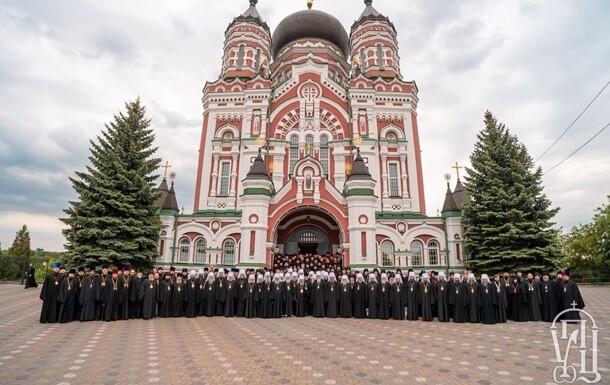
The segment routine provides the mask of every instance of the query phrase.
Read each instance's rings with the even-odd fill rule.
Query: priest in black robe
[[[271,318],[281,318],[283,310],[283,292],[282,288],[283,284],[283,275],[280,271],[274,274],[271,292],[272,307]]]
[[[453,277],[453,283],[451,284],[449,296],[449,303],[452,307],[452,318],[453,322],[458,323],[463,323],[467,321],[467,314],[469,298],[467,285],[461,282],[461,278],[459,274],[455,273]]]
[[[34,266],[31,262],[26,269],[25,274],[25,289],[32,288],[36,288],[38,285],[35,278],[35,268]]]
[[[243,297],[243,303],[244,301],[243,309],[244,313],[243,313],[246,318],[253,318],[257,316],[256,309],[257,298],[258,294],[258,290],[257,286],[255,282],[255,278],[254,274],[249,274],[248,281],[245,285],[245,293]]]
[[[500,284],[503,288],[505,294],[506,302],[506,319],[511,319],[512,305],[513,292],[512,287],[513,280],[510,278],[510,274],[508,272],[504,272],[502,277],[500,280]]]
[[[245,309],[246,301],[248,294],[248,279],[246,279],[245,270],[240,270],[238,278],[236,284],[236,310],[235,315],[238,317],[245,317]]]
[[[104,300],[105,305],[104,309],[104,321],[117,321],[119,313],[119,308],[121,305],[121,295],[120,284],[118,276],[118,272],[117,268],[112,270],[112,275],[110,280],[110,284],[105,291]]]
[[[528,296],[527,289],[524,282],[521,281],[521,277],[515,276],[513,280],[511,296],[512,307],[511,312],[512,321],[519,322],[526,322],[529,320],[528,303]]]
[[[256,318],[264,318],[265,309],[264,309],[262,301],[263,299],[263,293],[265,284],[264,280],[264,276],[261,274],[256,274],[255,293],[255,297],[256,305],[255,303],[256,311]]]
[[[339,309],[340,291],[339,284],[336,279],[336,276],[334,272],[329,272],[329,279],[326,285],[325,292],[326,290],[326,317],[331,318],[337,318],[339,314]]]
[[[141,318],[142,306],[139,300],[139,295],[140,287],[143,281],[143,277],[140,271],[137,272],[133,269],[131,269],[130,274],[131,282],[129,286],[128,297],[128,319],[134,319]]]
[[[363,273],[358,273],[356,277],[356,281],[354,285],[352,290],[353,310],[353,314],[354,318],[366,318],[366,305],[367,291],[367,287],[365,283]]]
[[[140,291],[138,297],[142,304],[142,318],[146,320],[150,320],[156,316],[156,311],[158,295],[158,285],[154,277],[154,273],[149,271],[148,278],[143,280],[140,286]]]
[[[216,292],[217,286],[215,283],[215,277],[213,272],[208,272],[207,278],[203,287],[203,297],[200,299],[203,301],[204,315],[209,317],[216,315]]]
[[[542,321],[541,308],[541,303],[542,299],[541,296],[539,283],[534,280],[534,276],[532,273],[528,273],[527,281],[525,281],[525,285],[527,292],[528,315],[529,321]]]
[[[550,277],[548,273],[544,273],[542,276],[542,280],[540,283],[539,288],[541,295],[541,310],[542,320],[546,322],[552,322],[558,313],[558,297],[560,296],[560,292],[557,287],[555,282],[550,280]]]
[[[186,282],[185,287],[184,300],[185,304],[184,315],[190,318],[196,317],[198,312],[198,289],[197,274],[194,270],[190,270],[189,277]]]
[[[60,270],[60,266],[59,262],[52,265],[53,271],[45,278],[40,295],[40,299],[43,300],[40,318],[40,323],[54,323],[58,322],[59,311],[60,309],[60,303],[56,300],[59,294],[60,284],[63,279],[59,272]]]
[[[445,274],[441,271],[438,275],[438,280],[434,284],[434,290],[436,302],[436,311],[437,317],[440,322],[447,322],[450,320],[449,303],[449,287]]]
[[[73,320],[80,320],[81,309],[80,298],[80,292],[82,289],[85,276],[85,268],[81,266],[77,269],[78,271],[75,277],[76,280],[74,296],[74,311]]]
[[[225,306],[225,300],[227,281],[224,275],[224,270],[220,269],[218,272],[218,276],[215,281],[215,297],[216,307],[215,316],[221,316],[224,314]]]
[[[172,284],[171,309],[171,317],[180,317],[184,316],[184,312],[186,292],[186,283],[183,279],[183,275],[176,275],[175,280]]]
[[[495,274],[494,278],[494,282],[491,284],[496,292],[496,296],[495,313],[496,323],[503,323],[507,322],[507,311],[506,313],[507,305],[507,294],[505,289],[505,285],[501,281],[499,274]]]
[[[237,287],[235,277],[233,272],[229,272],[227,276],[226,286],[224,298],[225,299],[224,306],[224,313],[223,313],[225,317],[235,317],[236,306],[237,292]]]
[[[129,320],[129,290],[132,283],[131,275],[130,277],[129,273],[129,269],[124,270],[122,275],[119,279],[120,302],[118,318],[120,320]]]
[[[585,305],[584,301],[580,293],[578,286],[575,282],[571,280],[569,272],[564,272],[563,277],[563,288],[561,296],[562,304],[562,311],[566,309],[584,309]],[[571,311],[563,314],[562,319],[569,321],[575,321],[580,320],[580,313],[576,311]]]
[[[377,282],[377,277],[375,272],[369,273],[369,279],[367,287],[366,296],[366,300],[368,312],[368,319],[374,319],[378,318],[378,310],[380,293],[379,286]]]
[[[199,270],[198,272],[197,283],[196,288],[198,289],[197,294],[197,300],[198,308],[197,315],[201,316],[205,315],[206,311],[205,306],[205,300],[206,294],[205,289],[205,285],[207,278],[207,274],[206,276],[205,270]]]
[[[325,282],[322,281],[320,273],[316,273],[316,280],[312,283],[310,297],[310,301],[312,308],[312,315],[315,317],[325,317]]]
[[[391,286],[388,279],[387,273],[383,272],[381,275],[381,282],[379,285],[378,300],[378,309],[377,314],[379,319],[383,319],[386,320],[390,318],[390,288]]]
[[[164,318],[172,316],[172,288],[173,284],[171,274],[166,274],[164,279],[161,281],[159,289],[159,301],[158,316]]]
[[[422,273],[422,280],[419,284],[418,293],[418,303],[420,307],[421,311],[421,319],[424,321],[433,321],[433,315],[432,310],[435,303],[435,299],[433,285],[428,277],[427,273]]]
[[[467,312],[467,318],[468,322],[475,323],[480,323],[481,295],[478,281],[477,282],[473,273],[468,273],[467,290],[468,299]]]
[[[495,286],[490,283],[489,278],[487,274],[482,274],[481,278],[481,282],[479,286],[480,311],[480,322],[484,324],[496,324],[496,310],[497,298]]]
[[[340,309],[339,308],[341,318],[352,318],[352,297],[353,289],[350,283],[347,275],[343,275],[341,279],[339,303]]]
[[[294,316],[294,304],[295,286],[299,275],[295,272],[292,273],[286,273],[285,280],[283,288],[284,298],[284,310],[283,314],[288,317]]]
[[[60,308],[58,318],[58,322],[63,323],[67,323],[73,321],[75,318],[74,314],[75,308],[75,304],[77,301],[75,295],[77,284],[75,276],[76,270],[71,268],[66,278],[61,281],[57,300],[60,305]]]
[[[106,303],[109,297],[111,297],[112,293],[111,277],[108,270],[108,266],[102,266],[101,273],[97,281],[96,296],[97,300],[96,307],[96,320],[104,320],[106,313]]]
[[[406,292],[402,280],[401,274],[397,273],[393,280],[393,283],[391,282],[389,298],[392,318],[396,320],[404,320],[405,316],[405,307],[407,299]]]
[[[295,288],[294,299],[295,297],[295,315],[298,317],[304,317],[307,315],[307,311],[309,303],[309,295],[308,291],[309,289],[307,284],[306,284],[304,275],[299,275],[298,282]]]
[[[415,274],[410,270],[406,286],[407,306],[407,320],[419,320],[419,287],[418,283],[415,279]]]
[[[264,276],[264,281],[262,286],[261,303],[260,305],[262,310],[262,318],[272,318],[273,314],[273,300],[272,283],[270,273],[266,272]]]
[[[83,278],[78,300],[81,308],[80,313],[80,321],[92,321],[96,319],[96,306],[97,296],[98,278],[95,274],[95,270],[91,269],[88,275]]]

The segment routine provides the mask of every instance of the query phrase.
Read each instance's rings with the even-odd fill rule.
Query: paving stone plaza
[[[490,325],[409,321],[312,318],[256,319],[213,317],[118,321],[59,324],[40,324],[38,320],[40,308],[37,289],[24,290],[21,286],[4,284],[0,288],[0,385],[35,384],[167,384],[397,384],[553,384],[554,350],[548,323],[513,323]],[[588,310],[599,325],[599,366],[602,377],[601,384],[610,384],[610,287],[583,286],[581,290]]]

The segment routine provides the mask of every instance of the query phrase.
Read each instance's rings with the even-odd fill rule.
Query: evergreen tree
[[[76,172],[76,177],[70,178],[74,189],[78,195],[78,200],[70,202],[69,208],[65,210],[67,217],[61,220],[69,227],[63,231],[67,239],[66,248],[66,259],[69,264],[93,267],[104,263],[118,266],[125,264],[141,267],[149,266],[157,251],[158,233],[161,227],[157,208],[153,205],[158,195],[153,183],[157,177],[156,173],[161,160],[153,156],[157,150],[153,145],[155,136],[145,115],[145,107],[138,100],[125,104],[126,112],[116,115],[113,122],[109,123],[95,141],[90,141],[91,146],[89,159],[91,163],[85,172]]]
[[[551,203],[543,191],[541,167],[535,168],[534,163],[526,148],[503,124],[499,123],[488,110],[484,119],[485,127],[478,135],[478,141],[470,158],[472,167],[466,169],[466,188],[471,198],[464,207],[463,218],[465,229],[464,247],[469,256],[467,263],[468,267],[476,271],[496,273],[501,271],[532,270],[540,271],[554,268],[560,255],[558,232],[554,229],[551,220],[559,209],[551,208]]]
[[[22,259],[23,263],[28,263],[32,255],[30,235],[29,231],[25,223],[17,232],[14,240],[11,246],[8,251],[8,255]]]

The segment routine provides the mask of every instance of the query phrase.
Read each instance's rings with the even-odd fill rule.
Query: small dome
[[[273,45],[273,57],[275,59],[280,50],[287,44],[301,38],[320,38],[331,42],[338,46],[346,58],[349,56],[349,41],[347,33],[340,21],[330,14],[316,10],[304,10],[292,14],[283,19],[274,31],[272,39]]]

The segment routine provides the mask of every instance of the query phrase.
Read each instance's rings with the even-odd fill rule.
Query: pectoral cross
[[[164,169],[164,178],[165,180],[167,176],[167,172],[170,167],[171,169],[171,166],[167,160],[164,165],[163,165],[160,167]]]
[[[576,308],[578,304],[577,305],[576,301],[572,301],[572,303],[570,304],[574,310]]]
[[[457,180],[460,180],[460,169],[464,168],[463,167],[458,165],[460,164],[456,161],[454,166],[450,167],[453,168],[456,170]]]

